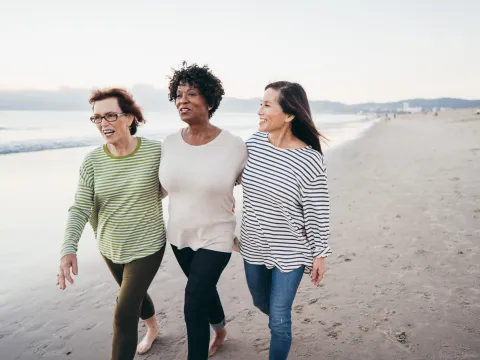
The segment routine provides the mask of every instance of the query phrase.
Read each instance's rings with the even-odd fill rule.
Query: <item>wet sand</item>
[[[422,114],[397,117],[391,121],[378,123],[363,137],[329,153],[327,157],[331,197],[332,229],[331,244],[334,254],[328,259],[326,277],[317,289],[304,277],[293,310],[293,341],[290,359],[480,359],[480,118],[470,110],[441,112],[437,117]],[[52,277],[26,281],[36,276],[30,269],[24,275],[27,286],[15,286],[8,273],[2,273],[0,282],[10,281],[9,290],[0,294],[0,360],[61,359],[109,359],[112,316],[117,286],[99,256],[83,257],[79,252],[80,276],[64,293],[55,288],[55,264],[44,264],[52,269]],[[228,319],[229,339],[213,359],[255,360],[268,358],[269,334],[266,317],[253,307],[246,285],[240,256],[236,253],[220,280],[219,289]],[[186,333],[182,314],[183,291],[186,281],[169,248],[149,293],[155,302],[163,333],[151,352],[137,359],[186,359]],[[40,232],[38,241],[47,241]],[[146,329],[140,327],[141,337]]]

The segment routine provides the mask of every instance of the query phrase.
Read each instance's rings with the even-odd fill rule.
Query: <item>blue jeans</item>
[[[290,350],[292,339],[292,324],[291,319],[292,305],[304,272],[304,266],[289,272],[283,273],[277,268],[269,269],[263,265],[254,265],[244,262],[245,271],[248,287],[252,296],[254,305],[264,313],[269,316],[269,327],[271,331],[271,340],[270,345],[269,360],[286,360]]]

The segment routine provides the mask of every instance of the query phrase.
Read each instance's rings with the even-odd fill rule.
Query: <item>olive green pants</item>
[[[147,291],[160,266],[165,250],[165,245],[157,252],[144,258],[138,259],[126,264],[116,264],[104,257],[105,260],[113,276],[120,286],[120,288],[114,313],[112,353],[111,360],[132,360],[135,356],[138,339],[138,326],[139,318],[146,319],[150,318],[155,315],[155,310],[154,305]]]

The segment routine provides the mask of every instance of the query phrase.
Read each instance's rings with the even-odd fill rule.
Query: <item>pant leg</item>
[[[250,264],[244,261],[244,267],[246,278],[247,284],[255,307],[262,311],[264,314],[268,315],[270,311],[270,298],[272,278],[272,270],[263,265],[258,265]]]
[[[125,264],[116,264],[104,256],[102,255],[108,267],[114,278],[120,287],[122,285],[123,275]],[[154,305],[152,300],[148,293],[147,293],[144,298],[142,302],[141,308],[140,317],[144,320],[149,318],[155,314]],[[118,296],[117,298],[117,304],[118,302]]]
[[[225,316],[219,295],[217,290],[215,288],[215,292],[212,296],[208,305],[209,322],[215,331],[220,331],[226,324],[225,320]],[[195,252],[191,248],[187,248],[179,249],[175,246],[171,245],[172,249],[177,260],[182,270],[188,279],[190,272],[191,266]]]
[[[188,343],[188,360],[207,360],[208,356],[210,335],[209,323],[210,313],[212,310],[208,308],[212,303],[213,299],[218,296],[216,288],[219,279],[232,254],[203,249],[195,251],[192,262],[185,292],[185,299],[184,312],[187,329]],[[218,312],[217,316],[224,316],[223,309],[220,302],[220,308],[215,310]]]
[[[117,298],[117,302],[114,313],[113,329],[112,360],[132,360],[135,356],[138,337],[138,325],[142,304],[148,289],[160,266],[165,250],[165,246],[156,253],[144,258],[136,260],[124,265],[120,290]],[[154,315],[154,309],[152,304],[152,313],[145,315],[150,317]]]
[[[271,331],[271,338],[269,360],[287,360],[290,349],[292,340],[292,326],[291,317],[292,307],[296,294],[304,272],[304,266],[289,272],[283,273],[278,269],[274,268],[272,274],[272,285],[270,301],[269,327]]]

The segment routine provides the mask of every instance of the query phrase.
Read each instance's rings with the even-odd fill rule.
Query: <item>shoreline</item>
[[[452,111],[433,116],[424,114],[399,117],[389,122],[378,122],[357,139],[326,153],[331,201],[331,246],[334,254],[327,260],[327,273],[319,288],[313,287],[306,276],[302,281],[293,309],[293,341],[290,359],[430,359],[453,360],[480,358],[480,292],[478,288],[480,277],[480,189],[479,144],[480,118],[467,115],[465,111]],[[43,279],[18,293],[14,289],[0,305],[2,316],[0,331],[0,352],[2,360],[61,359],[78,360],[109,357],[112,313],[118,288],[99,255],[95,256],[87,234],[82,238],[79,259],[80,273],[75,284],[62,292],[55,287],[54,276],[57,264],[46,259],[39,265],[52,269],[51,283]],[[235,254],[221,277],[218,288],[227,314],[228,340],[214,359],[254,360],[267,358],[269,335],[266,317],[253,307],[243,273],[243,265],[239,254]],[[163,263],[150,289],[163,333],[150,352],[137,359],[184,359],[186,352],[186,331],[183,318],[182,302],[186,280],[174,258],[171,249],[167,249]],[[54,231],[37,234],[39,242],[53,242]],[[50,226],[63,227],[54,213]],[[66,179],[60,179],[53,186],[61,186]],[[146,330],[140,325],[140,338]]]

